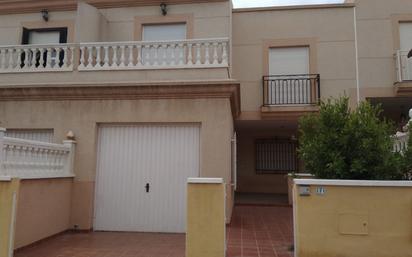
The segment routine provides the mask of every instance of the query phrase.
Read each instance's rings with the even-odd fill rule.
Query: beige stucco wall
[[[168,16],[179,15],[193,15],[193,38],[206,38],[229,37],[230,29],[230,16],[231,12],[230,5],[230,1],[225,2],[205,3],[192,4],[174,5],[168,5]],[[102,9],[101,12],[107,20],[107,26],[105,40],[108,41],[130,41],[134,40],[134,21],[135,17],[158,16],[160,20],[162,17],[159,6],[144,6],[142,7],[112,8],[108,9]]]
[[[311,70],[315,73],[320,73],[321,79],[321,94],[323,98],[340,95],[345,92],[349,95],[351,89],[356,88],[355,53],[353,17],[353,8],[323,8],[305,9],[238,12],[233,12],[233,77],[241,82],[242,112],[259,112],[262,104],[262,76],[267,74],[263,53],[263,49],[266,42],[283,41],[278,45],[295,46],[296,41],[312,43],[315,56],[311,61]]]
[[[85,71],[81,72],[77,71],[69,72],[47,72],[25,73],[13,73],[1,74],[0,87],[19,86],[38,86],[51,85],[70,86],[73,84],[85,84],[90,83],[94,84],[99,83],[103,84],[109,82],[141,82],[144,86],[148,83],[157,82],[196,81],[217,80],[228,79],[228,68],[207,68],[203,69],[195,68],[193,69],[148,70],[126,71]]]
[[[77,11],[50,11],[50,22],[44,22],[40,13],[10,14],[12,15],[0,15],[0,45],[15,45],[21,43],[21,30],[23,22],[33,22],[42,24],[46,26],[56,21],[63,21],[80,19],[76,29],[82,30],[75,34],[79,36],[82,42],[91,41],[134,41],[134,21],[135,17],[157,16],[160,20],[163,17],[159,6],[149,6],[97,9],[84,3],[80,2],[79,6]],[[193,38],[206,38],[229,37],[231,28],[231,6],[230,1],[222,2],[190,4],[168,5],[168,15],[189,15],[193,16]],[[104,27],[99,29],[99,26]],[[99,25],[99,19],[101,24]]]
[[[89,229],[92,225],[95,175],[96,171],[96,157],[97,129],[99,123],[137,123],[150,122],[160,123],[193,122],[201,124],[201,176],[210,177],[223,177],[226,183],[230,185],[231,177],[231,138],[233,134],[233,121],[229,99],[152,99],[148,100],[102,100],[46,101],[8,101],[0,102],[0,123],[2,127],[23,128],[54,128],[56,142],[63,140],[67,131],[71,130],[75,133],[77,142],[75,161],[75,168],[76,178],[73,188],[71,226],[78,224],[80,229]],[[227,189],[227,214],[229,219],[231,213],[232,191],[229,185]]]
[[[395,19],[403,16],[407,20],[412,21],[412,2],[401,0],[393,0],[389,1],[383,0],[356,0],[357,10],[358,43],[359,51],[359,64],[361,95],[362,98],[369,97],[387,97],[394,96],[395,68],[394,53],[399,47],[399,26]]]
[[[289,138],[293,135],[296,135],[296,128],[284,129],[275,129],[271,130],[267,129],[262,130],[257,127],[256,129],[241,130],[237,130],[238,152],[238,185],[237,190],[238,192],[261,193],[288,194],[287,173],[271,174],[257,174],[255,167],[256,166],[255,161],[256,154],[255,153],[255,140],[261,138]]]
[[[55,179],[21,180],[17,210],[15,238],[15,250],[67,230],[71,228],[70,223],[72,188],[73,178],[64,178],[60,179]]]
[[[231,14],[230,1],[223,2],[191,4],[168,5],[168,16],[162,16],[159,6],[145,6],[121,8],[98,9],[85,3],[80,2],[77,11],[63,12],[50,12],[50,19],[47,23],[43,21],[40,13],[28,14],[0,15],[0,45],[20,45],[22,36],[22,26],[29,24],[33,27],[39,28],[44,27],[56,27],[69,26],[68,42],[100,42],[104,41],[113,42],[141,40],[135,35],[137,26],[135,18],[144,20],[149,16],[151,22],[167,21],[168,17],[188,17],[190,23],[188,37],[196,39],[203,38],[229,38],[231,29]],[[120,71],[78,72],[76,63],[73,72],[6,73],[1,75],[0,86],[21,85],[40,85],[52,83],[74,83],[101,82],[138,81],[142,82],[157,81],[190,80],[217,80],[226,79],[230,77],[228,68],[184,69]],[[75,60],[78,60],[77,52]]]
[[[411,240],[412,236],[412,222],[411,215],[412,191],[411,187],[372,187],[338,186],[322,186],[325,192],[322,196],[315,192],[318,186],[311,185],[311,196],[299,196],[298,187],[295,188],[295,229],[296,243],[295,248],[299,257],[342,256],[360,257],[369,256],[380,257],[411,256],[412,250]]]
[[[39,26],[40,27],[46,27],[54,23],[58,26],[60,26],[62,22],[75,22],[76,16],[76,11],[64,11],[60,12],[50,12],[50,22],[44,22],[40,13],[19,14],[7,15],[0,15],[0,45],[20,45],[22,40],[22,30],[23,24],[29,24],[31,23]]]
[[[107,25],[107,21],[100,11],[96,8],[80,0],[78,3],[76,19],[76,42],[100,42],[104,41],[103,34],[104,36]]]

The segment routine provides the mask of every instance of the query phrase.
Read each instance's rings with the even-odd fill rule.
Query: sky
[[[345,1],[343,0],[232,0],[235,9],[236,8],[258,7],[277,6],[281,6],[300,5],[319,4],[338,3],[342,3]]]

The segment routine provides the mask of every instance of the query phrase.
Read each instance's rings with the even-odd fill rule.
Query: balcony
[[[118,81],[124,79],[131,81],[150,80],[177,80],[186,78],[201,79],[205,78],[218,79],[227,78],[227,69],[229,65],[229,40],[225,38],[215,38],[213,39],[198,39],[178,41],[136,42],[101,42],[70,44],[38,45],[0,46],[0,73],[9,75],[2,75],[3,82],[11,84],[22,81],[21,73],[40,73],[32,78],[38,83],[85,81],[98,80],[99,78],[103,81]],[[131,71],[146,71],[146,73],[121,73],[114,77],[112,73],[108,74],[104,73],[84,75],[93,71]],[[193,69],[197,71],[188,73],[171,70],[186,70]],[[159,73],[158,70],[169,70],[169,72]],[[49,74],[41,77],[41,73]],[[48,73],[54,73],[53,77]],[[149,75],[150,70],[154,70]]]
[[[318,109],[317,105],[320,99],[320,74],[304,74],[302,75],[271,75],[263,77],[263,98],[262,115],[275,116],[285,116],[292,117],[294,113],[295,116],[305,112],[310,112],[317,111]]]
[[[397,97],[398,96],[412,96],[412,58],[408,58],[408,55],[409,51],[398,50],[395,55],[396,73],[395,89]]]

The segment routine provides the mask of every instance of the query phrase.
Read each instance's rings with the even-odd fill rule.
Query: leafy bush
[[[382,111],[380,107],[373,106],[368,102],[363,102],[352,112],[349,107],[349,100],[346,96],[335,100],[329,100],[320,104],[320,113],[308,115],[300,119],[300,142],[299,153],[301,158],[304,162],[307,170],[318,178],[329,179],[384,180],[406,179],[406,154],[412,156],[412,149],[403,156],[392,151],[393,147],[393,126],[387,121],[379,118]]]

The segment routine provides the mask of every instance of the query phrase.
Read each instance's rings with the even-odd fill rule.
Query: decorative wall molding
[[[0,88],[0,101],[51,101],[74,100],[129,100],[152,99],[186,99],[219,98],[226,98],[230,99],[231,107],[233,116],[236,117],[240,114],[240,83],[233,81],[187,82],[164,82],[144,84],[134,83],[108,83],[103,85],[91,84],[83,85],[75,84],[56,86],[23,87],[16,86],[4,88]]]
[[[77,9],[78,0],[2,0],[0,3],[0,14],[7,14],[30,13],[39,12],[43,9],[47,9],[50,11],[73,11]],[[229,0],[85,0],[85,2],[90,4],[98,8],[115,8],[122,7],[139,6],[143,6],[160,5],[160,3],[173,4],[189,4],[196,3],[219,2],[224,2]]]

